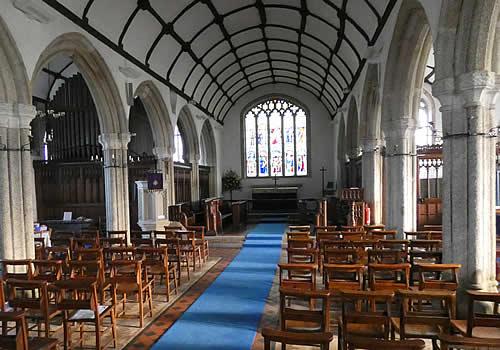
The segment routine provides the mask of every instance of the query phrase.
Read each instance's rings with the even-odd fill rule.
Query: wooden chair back
[[[397,249],[405,253],[406,256],[408,257],[410,241],[406,240],[401,240],[391,239],[389,240],[379,240],[376,247],[378,249]]]
[[[288,345],[297,345],[318,347],[322,349],[329,349],[329,345],[333,338],[333,332],[317,333],[302,333],[283,331],[267,328],[262,328],[262,335],[264,339],[264,350],[271,350],[271,342],[280,343],[283,350]]]
[[[475,291],[473,290],[467,290],[468,300],[468,310],[467,327],[466,336],[471,337],[473,336],[473,331],[475,327],[493,327],[500,328],[500,316],[496,307],[500,302],[500,293]],[[476,304],[493,303],[494,309],[493,313],[484,313],[480,308],[476,309]]]
[[[143,266],[141,260],[113,260],[111,263],[111,280],[114,285],[121,284],[135,284],[138,288],[137,290],[141,291],[145,276],[143,276]]]
[[[39,311],[41,315],[48,315],[49,306],[48,287],[47,281],[39,280],[22,280],[10,279],[6,281],[6,288],[8,292],[7,297],[7,301],[10,307],[11,307],[16,311],[23,310],[21,311],[32,310]]]
[[[424,338],[437,339],[441,330],[449,332],[450,328],[450,322],[455,314],[455,307],[454,303],[455,297],[455,293],[450,291],[442,290],[417,291],[413,290],[399,290],[396,294],[400,301],[401,308],[399,320],[397,327],[401,339],[412,338]],[[421,305],[425,302],[425,306]]]
[[[41,237],[35,237],[34,239],[35,257],[36,259],[40,259],[40,260],[45,258],[45,238]]]
[[[458,273],[461,267],[461,264],[416,264],[415,267],[419,275],[419,290],[436,289],[442,289],[454,291],[458,289],[459,280],[458,279]]]
[[[281,287],[288,288],[303,290],[316,290],[316,279],[317,269],[316,265],[312,264],[278,264],[279,268],[279,282]]]
[[[394,293],[389,291],[341,291],[342,311],[339,327],[339,336],[344,344],[348,345],[351,337],[356,336],[369,336],[373,338],[378,338],[389,339],[391,315],[391,305],[394,297]]]
[[[360,231],[350,230],[348,231],[343,231],[342,234],[342,239],[347,241],[360,240],[364,239],[365,237],[365,233],[364,231]]]
[[[124,238],[120,237],[112,237],[110,238],[102,238],[100,239],[101,247],[103,248],[118,247],[122,247],[126,246],[126,241]]]
[[[62,278],[63,272],[63,266],[64,262],[60,260],[34,260],[33,263],[34,270],[33,273],[33,280],[40,280],[49,282],[53,282]]]
[[[301,231],[289,231],[285,234],[287,235],[287,240],[294,238],[301,238],[305,239],[310,238],[310,234],[309,232]]]
[[[101,260],[73,260],[68,263],[70,270],[70,279],[84,280],[100,282],[104,275],[104,269]]]
[[[126,242],[127,238],[127,231],[125,230],[116,230],[114,231],[107,231],[107,236],[106,238],[110,239],[114,238],[121,239]]]
[[[324,332],[329,331],[330,325],[330,295],[329,291],[303,290],[281,287],[280,290],[280,322],[281,330],[303,332]],[[312,305],[312,308],[304,308],[307,304]],[[314,302],[310,303],[312,299]]]
[[[379,239],[387,240],[396,239],[397,234],[397,230],[371,230],[367,235],[367,237],[369,237],[372,239],[381,240]]]
[[[15,334],[5,335],[0,335],[0,342],[2,349],[21,350],[53,350],[57,349],[58,339],[35,337],[28,337],[28,327],[25,316],[25,313],[21,311],[16,311],[14,312],[0,312],[0,324],[14,323]]]
[[[313,264],[317,265],[318,261],[318,251],[315,249],[307,249],[291,248],[287,248],[287,262],[290,264],[295,263],[304,264],[302,263],[309,264]]]
[[[57,298],[57,308],[64,311],[77,310],[89,310],[93,311],[95,315],[94,317],[98,317],[98,308],[99,304],[98,300],[97,285],[96,281],[81,279],[71,279],[67,280],[61,280],[54,283],[55,287],[58,289]]]
[[[371,291],[395,291],[401,289],[409,289],[410,264],[406,263],[400,264],[369,264],[368,266],[369,286]]]
[[[288,248],[309,249],[313,249],[315,246],[315,242],[313,238],[307,237],[296,237],[294,238],[290,238],[287,240],[288,244]]]
[[[111,247],[104,250],[106,261],[108,263],[112,260],[134,260],[136,257],[136,252],[137,248],[133,247],[128,247],[124,246],[126,247]]]
[[[440,346],[440,350],[456,350],[460,349],[461,350],[494,349],[500,349],[500,339],[483,338],[471,337],[465,337],[461,335],[453,335],[441,333],[439,336]]]
[[[310,233],[311,231],[311,226],[309,225],[290,225],[288,229],[290,230],[288,231],[301,232],[306,232]]]
[[[329,248],[325,248],[322,260],[324,264],[354,264],[359,262],[360,258],[357,249],[347,249]]]
[[[8,260],[6,259],[1,261],[2,265],[2,275],[1,277],[3,280],[12,279],[30,280],[33,276],[32,260],[28,259]]]
[[[331,232],[337,232],[337,226],[316,226],[316,234],[320,233]]]
[[[362,226],[344,225],[343,225],[339,227],[340,231],[347,232],[365,232],[364,227]]]
[[[369,249],[368,252],[368,263],[394,264],[407,263],[407,257],[405,253],[400,250],[396,249]]]
[[[332,295],[339,295],[340,292],[346,290],[351,290],[360,291],[364,289],[364,276],[365,266],[361,264],[325,264],[323,265],[325,280],[325,288],[330,291]]]
[[[72,241],[72,250],[74,251],[82,249],[95,249],[100,248],[100,242],[98,238],[73,238]]]

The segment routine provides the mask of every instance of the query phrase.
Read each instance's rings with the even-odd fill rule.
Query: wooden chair
[[[188,263],[192,263],[193,272],[197,271],[196,270],[196,261],[198,261],[200,269],[202,265],[202,256],[201,249],[200,245],[196,245],[196,236],[194,231],[176,231],[176,234],[179,238],[180,250],[182,255],[186,256]]]
[[[329,291],[305,290],[300,290],[280,287],[280,327],[282,331],[306,332],[325,332],[329,331],[330,325],[330,295]],[[303,307],[304,302],[314,306],[308,309]],[[317,306],[319,301],[320,307]],[[310,303],[312,299],[314,302]]]
[[[98,259],[93,260],[74,260],[69,262],[70,272],[70,278],[77,280],[83,280],[96,282],[96,287],[99,294],[100,300],[103,304],[106,300],[106,292],[111,290],[111,284],[110,279],[106,278],[105,269],[103,262]]]
[[[376,247],[378,249],[396,249],[401,251],[405,257],[405,260],[408,261],[409,259],[409,249],[410,241],[406,240],[401,240],[392,239],[388,240],[379,240]]]
[[[453,329],[457,331],[462,335],[466,337],[496,339],[500,339],[500,316],[496,307],[494,307],[500,303],[500,293],[486,292],[469,290],[467,291],[468,299],[468,320],[452,320],[451,323]],[[476,311],[475,304],[483,304],[483,308],[485,303],[493,303],[494,309],[493,313],[485,313]]]
[[[45,259],[45,238],[37,237],[34,238],[35,255],[35,259],[37,259],[41,260]]]
[[[442,289],[454,291],[458,289],[459,280],[458,279],[458,272],[461,267],[461,264],[417,264],[413,267],[418,271],[419,277],[419,284],[418,286],[420,290],[437,289]],[[444,279],[444,277],[449,277],[448,279]]]
[[[97,283],[94,281],[77,279],[79,280],[66,280],[56,281],[55,285],[58,289],[57,308],[63,312],[64,342],[64,349],[72,348],[71,324],[76,323],[79,327],[79,346],[83,347],[84,324],[93,324],[95,328],[96,344],[96,348],[100,350],[108,345],[102,343],[102,336],[104,321],[106,318],[110,318],[110,324],[113,346],[116,347],[116,327],[115,308],[114,304],[110,305],[105,305],[99,304],[98,298]]]
[[[112,237],[110,238],[102,238],[100,239],[101,247],[103,248],[118,247],[122,247],[126,246],[126,241],[124,238],[120,237]]]
[[[144,324],[144,303],[148,303],[150,317],[153,317],[152,298],[152,281],[148,281],[146,273],[143,273],[142,261],[124,260],[113,260],[111,263],[111,281],[113,288],[113,304],[117,306],[120,301],[122,304],[122,311],[119,315],[125,314],[125,311],[127,299],[127,294],[136,294],[139,304],[139,324],[141,329]],[[118,294],[123,295],[122,300],[118,300]],[[133,270],[132,274],[127,271]]]
[[[338,349],[348,350],[350,341],[353,336],[356,340],[359,337],[376,338],[388,340],[390,335],[391,309],[394,293],[389,291],[344,291],[341,293],[342,307],[342,312],[338,328]]]
[[[32,260],[28,259],[22,259],[18,260],[1,260],[2,266],[2,275],[1,277],[4,281],[8,279],[14,279],[29,280],[33,278],[33,273]]]
[[[65,276],[69,274],[69,268],[68,264],[71,259],[71,255],[70,248],[68,247],[57,247],[51,246],[53,247],[48,247],[45,249],[46,253],[46,259],[49,260],[57,260],[62,261],[62,265],[63,275]]]
[[[424,350],[426,346],[425,342],[421,339],[403,340],[391,340],[377,339],[358,337],[351,337],[349,343],[348,350],[379,350],[383,349],[388,350]]]
[[[190,231],[193,231],[195,235],[196,244],[201,248],[202,257],[205,262],[207,262],[209,257],[209,247],[208,240],[206,240],[205,235],[205,226],[187,226],[186,229]]]
[[[407,255],[403,251],[396,249],[369,249],[368,252],[368,263],[391,264],[395,264],[406,263]]]
[[[262,328],[262,335],[264,339],[264,350],[271,350],[271,342],[279,343],[282,345],[281,349],[285,349],[286,345],[294,345],[313,346],[318,347],[322,350],[329,350],[329,345],[333,338],[333,333],[329,332],[323,333],[300,333],[283,331],[267,328]]]
[[[360,259],[358,249],[348,249],[326,248],[322,259],[323,261],[323,265],[328,264],[354,264],[358,263]]]
[[[175,265],[169,264],[167,248],[163,247],[154,248],[150,247],[144,247],[140,248],[137,248],[138,255],[142,255],[143,266],[145,266],[148,279],[150,275],[153,285],[154,290],[155,277],[160,276],[160,284],[163,279],[165,280],[167,302],[170,302],[171,286],[171,282],[173,282],[173,288],[176,295],[178,291],[178,280]]]
[[[368,266],[369,286],[371,291],[379,291],[383,290],[388,291],[395,291],[401,289],[409,289],[409,284],[410,264],[406,263],[401,264],[369,264]]]
[[[343,231],[342,234],[342,239],[347,241],[360,240],[364,239],[366,237],[364,231]]]
[[[155,240],[156,247],[167,247],[168,258],[169,264],[173,264],[176,268],[177,272],[177,279],[180,285],[181,279],[182,266],[184,266],[186,270],[187,280],[190,281],[190,275],[188,257],[182,254],[181,251],[180,239],[176,237],[174,238],[169,238],[161,240]]]
[[[330,291],[331,295],[336,297],[340,295],[342,291],[346,291],[351,290],[360,291],[364,289],[364,276],[365,266],[361,264],[325,264],[324,267],[325,285],[326,289]]]
[[[316,234],[326,232],[331,232],[338,231],[337,228],[337,226],[316,226]]]
[[[126,242],[127,238],[127,231],[125,230],[118,230],[114,231],[107,231],[107,237],[108,239],[115,238],[121,239]]]
[[[135,247],[125,246],[123,247],[112,247],[105,249],[104,250],[104,256],[107,263],[108,263],[112,260],[134,260],[136,257],[136,252],[137,248]]]
[[[16,312],[0,312],[0,324],[7,324],[8,322],[15,323],[15,335],[0,335],[0,346],[2,349],[17,350],[53,350],[57,349],[58,340],[53,338],[43,337],[28,337],[28,328],[24,313],[21,311]]]
[[[444,290],[414,291],[412,290],[399,290],[396,294],[400,301],[401,305],[400,317],[391,318],[393,339],[396,332],[402,340],[409,338],[423,338],[432,340],[434,350],[439,349],[437,342],[439,335],[443,329],[449,332],[450,326],[450,321],[454,314],[454,307],[455,293],[450,291]],[[427,302],[426,307],[422,308],[422,302]],[[418,302],[416,306],[415,302]]]
[[[50,321],[59,315],[60,315],[60,311],[53,304],[49,304],[49,298],[47,285],[47,281],[37,280],[21,280],[9,279],[6,283],[7,291],[8,289],[7,300],[10,307],[15,311],[24,311],[27,318],[35,322],[38,335],[40,337],[43,331],[47,339],[50,335]],[[42,322],[44,326],[42,330]]]
[[[347,232],[363,232],[365,231],[363,226],[357,226],[347,225],[343,225],[339,227],[340,231]]]
[[[440,231],[405,231],[404,233],[406,237],[406,239],[413,240],[442,240],[442,232]]]
[[[154,238],[152,232],[140,231],[131,231],[130,235],[130,239],[132,246],[136,247],[141,246],[154,246]]]
[[[456,335],[440,334],[439,337],[441,350],[462,349],[472,350],[483,349],[500,349],[500,339],[475,338]]]
[[[368,233],[373,230],[383,230],[385,229],[385,225],[383,224],[373,224],[371,225],[363,225],[364,230]]]

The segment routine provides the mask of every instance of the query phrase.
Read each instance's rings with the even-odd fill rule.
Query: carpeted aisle
[[[286,225],[281,223],[258,224],[247,237],[243,247],[237,256],[215,281],[184,314],[158,341],[151,349],[194,350],[245,350],[251,348],[275,274],[277,264],[280,260],[282,237]]]

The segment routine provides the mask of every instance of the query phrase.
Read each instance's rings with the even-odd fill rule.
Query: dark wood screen
[[[138,162],[136,161],[128,163],[129,194],[129,200],[130,222],[131,229],[136,230],[141,230],[137,224],[138,220],[138,193],[135,181],[146,181],[146,173],[150,170],[154,170],[156,167],[156,162],[154,157],[144,157]]]
[[[180,203],[191,202],[191,166],[189,165],[180,164],[176,163],[174,167],[174,175],[175,195],[176,203]]]
[[[359,187],[359,189],[362,185],[362,168],[361,157],[357,157],[359,158],[352,159],[348,162],[346,164],[346,187]]]
[[[93,157],[102,157],[102,151],[98,139],[100,131],[96,108],[90,92],[81,74],[79,73],[72,77],[65,79],[65,83],[58,89],[53,99],[50,103],[50,108],[58,112],[65,112],[65,116],[56,119],[52,118],[47,121],[47,130],[53,129],[53,141],[48,144],[48,152],[50,160],[61,161],[88,161]]]
[[[69,211],[73,212],[73,219],[82,216],[97,220],[101,217],[105,217],[105,197],[103,171],[101,162],[88,162],[58,163],[39,161],[34,162],[38,217],[39,220],[58,219],[62,219],[64,211]]]
[[[210,167],[203,166],[199,166],[199,184],[200,200],[211,197],[210,196]]]
[[[424,225],[437,225],[442,224],[442,203],[441,199],[443,162],[442,159],[442,145],[417,146],[417,194],[418,198],[417,209],[417,228],[422,229]]]

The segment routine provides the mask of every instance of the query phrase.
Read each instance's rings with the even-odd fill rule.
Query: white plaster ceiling
[[[110,6],[110,0],[42,0],[106,44],[163,82],[186,99],[194,101],[198,107],[222,123],[230,108],[243,94],[260,86],[280,82],[298,86],[314,94],[333,116],[338,108],[342,105],[357,79],[365,61],[363,56],[367,47],[375,42],[397,0],[121,0],[114,6]]]
[[[33,96],[47,101],[51,100],[58,89],[64,82],[66,79],[71,77],[79,72],[78,68],[70,57],[61,54],[54,57],[38,74],[33,84],[33,90],[32,92]]]

